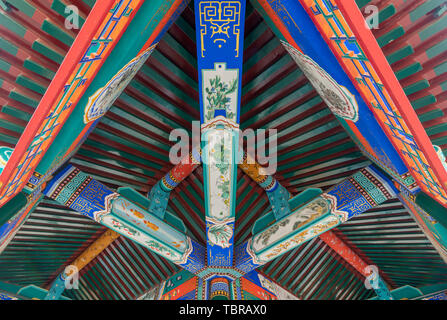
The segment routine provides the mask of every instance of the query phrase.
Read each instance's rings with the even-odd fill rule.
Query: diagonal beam
[[[241,163],[239,164],[239,168],[260,186],[265,190],[269,200],[275,219],[278,220],[287,215],[290,214],[290,208],[288,202],[290,197],[290,193],[277,181],[274,176],[265,174],[263,167],[253,159],[251,157],[247,152],[244,152]]]
[[[282,43],[286,49],[343,127],[364,154],[377,165],[398,178],[402,179],[408,175],[408,170],[395,149],[381,128],[362,96],[343,69],[302,6],[299,1],[287,1],[275,2],[264,0],[253,0],[252,3]]]
[[[186,229],[183,222],[167,211],[163,220],[147,210],[151,201],[129,188],[117,189],[126,196],[111,190],[101,183],[95,180],[71,165],[66,165],[48,184],[44,192],[50,198],[82,214],[140,244],[157,254],[193,273],[205,267],[204,247],[186,235]]]
[[[334,16],[340,15],[340,20],[349,24],[351,30],[347,29],[347,36],[354,39],[355,43],[363,52],[365,60],[365,70],[377,75],[372,82],[377,86],[383,86],[384,103],[379,105],[374,109],[376,117],[382,120],[382,127],[394,144],[421,189],[445,207],[447,207],[447,172],[423,126],[409,100],[372,33],[366,26],[362,15],[354,0],[343,1],[335,0],[335,6],[330,13]],[[349,68],[349,62],[346,58],[341,61],[345,68]],[[390,119],[386,117],[389,112],[395,116]],[[336,45],[333,39],[330,46],[335,49]],[[310,0],[300,0],[309,4]],[[391,121],[396,121],[398,125],[393,125]],[[340,51],[336,52],[340,57]]]
[[[193,148],[190,154],[172,169],[160,180],[152,187],[148,195],[148,196],[151,201],[149,207],[149,211],[157,215],[159,218],[164,219],[165,213],[168,203],[171,191],[181,182],[187,177],[200,165],[201,161],[200,149]]]
[[[394,190],[382,174],[373,165],[361,170],[323,193],[318,189],[307,190],[289,200],[291,213],[277,222],[271,213],[267,213],[256,222],[253,228],[253,236],[236,248],[235,255],[235,267],[242,273],[247,273],[293,249],[305,242],[310,240],[363,212],[379,205],[395,196]]]
[[[252,2],[283,43],[285,47],[329,107],[366,156],[413,193],[418,192],[420,188],[443,205],[447,207],[447,173],[436,154],[427,135],[378,45],[366,24],[354,0],[345,1],[337,0],[330,1],[322,0],[285,0],[281,1],[253,0]]]
[[[231,266],[233,259],[233,247],[237,173],[239,115],[240,104],[245,13],[245,0],[225,1],[215,1],[195,0],[195,13],[199,83],[199,92],[201,111],[201,131],[206,219],[207,251],[207,261],[209,266]]]

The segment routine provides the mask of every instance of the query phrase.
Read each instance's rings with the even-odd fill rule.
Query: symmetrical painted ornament
[[[145,232],[145,230],[138,228],[132,223],[120,217],[115,216],[113,211],[113,213],[102,217],[101,224],[102,224],[119,233],[135,241],[154,252],[177,264],[183,264],[187,262],[189,254],[192,252],[193,248],[189,238],[188,237],[183,245],[184,249],[185,250],[181,251],[170,245],[173,243],[166,243]]]
[[[317,219],[329,212],[329,205],[327,201],[318,198],[306,205],[301,209],[274,224],[259,234],[254,236],[253,241],[253,248],[256,252],[260,252],[264,248],[268,247],[281,240],[285,234],[287,235]]]
[[[259,264],[264,263],[302,243],[312,238],[326,230],[338,224],[339,220],[337,216],[330,214],[330,203],[325,199],[320,197],[313,200],[288,216],[278,221],[260,233],[254,236],[251,245],[248,249],[252,252],[255,262]]]
[[[169,226],[155,215],[151,214],[137,205],[122,197],[118,197],[117,199],[113,200],[111,213],[115,216],[121,218],[135,226],[135,228],[141,230],[143,233],[148,235],[162,243],[165,243],[181,252],[185,252],[187,249],[187,238],[184,234]],[[128,235],[132,235],[129,230],[125,231],[131,234]]]
[[[208,240],[208,264],[213,265],[230,266],[232,263],[232,251],[235,208],[236,182],[237,166],[235,156],[237,148],[237,132],[224,127],[217,126],[208,129],[201,136],[207,143],[202,150],[202,154],[204,166],[206,221],[206,229]]]
[[[142,52],[123,67],[105,86],[97,90],[90,98],[85,108],[84,119],[84,123],[88,123],[97,119],[103,116],[130,82],[146,60],[147,60],[157,44],[154,44]]]
[[[333,78],[310,57],[302,53],[284,41],[281,41],[283,45],[311,83],[320,96],[334,114],[344,119],[356,122],[358,119],[358,107],[356,99],[353,94],[351,94],[347,88],[338,84]]]
[[[14,149],[13,148],[5,147],[0,147],[0,175],[1,173],[5,167]]]
[[[230,266],[207,266],[195,274],[199,277],[205,280],[208,280],[217,275],[226,277],[227,278],[234,280],[242,276],[244,274]]]

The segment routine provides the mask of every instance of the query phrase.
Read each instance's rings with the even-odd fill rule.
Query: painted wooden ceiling
[[[164,37],[149,59],[70,162],[110,187],[129,186],[144,193],[173,166],[169,162],[169,133],[175,128],[191,129],[191,121],[199,119],[199,105],[193,5],[190,5]],[[275,177],[294,195],[309,187],[327,189],[369,163],[354,144],[257,12],[248,4],[246,16],[241,114],[241,128],[274,128],[278,130],[278,169]],[[27,0],[7,0],[13,10],[0,12],[0,145],[14,147],[32,114],[79,30],[64,28],[65,7],[71,3],[79,8],[80,22],[84,21],[95,1]],[[380,28],[372,30],[433,143],[447,150],[447,126],[444,115],[447,97],[447,2],[439,0],[358,1],[359,8],[372,4],[380,8]],[[378,266],[385,281],[393,288],[408,285],[420,286],[447,281],[447,267],[411,216],[398,200],[392,200],[351,220],[334,231],[366,261]],[[73,211],[46,199],[36,209],[0,257],[0,280],[22,285],[33,284],[47,288],[58,274],[106,229]],[[261,271],[302,299],[365,299],[375,295],[364,287],[363,277],[322,241],[317,238],[262,267]],[[121,237],[80,272],[80,290],[68,290],[64,293],[72,299],[133,299],[178,271],[178,267],[127,239]],[[174,190],[168,208],[185,222],[190,236],[205,243],[205,220],[202,171],[200,167]],[[239,170],[238,181],[235,240],[238,244],[248,238],[254,221],[270,209],[264,190]]]

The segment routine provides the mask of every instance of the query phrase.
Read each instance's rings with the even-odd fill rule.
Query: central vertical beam
[[[231,266],[233,259],[233,247],[237,174],[239,115],[241,92],[242,63],[245,13],[245,0],[221,1],[215,1],[195,0],[195,11],[199,85],[201,113],[201,121],[202,159],[204,167],[204,185],[206,216],[207,248],[208,266]]]

